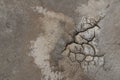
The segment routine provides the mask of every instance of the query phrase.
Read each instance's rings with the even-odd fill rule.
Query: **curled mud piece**
[[[84,70],[85,71],[89,70],[87,68],[92,65],[102,66],[104,63],[104,55],[97,55],[96,52],[96,47],[93,46],[95,45],[91,42],[94,42],[94,39],[96,39],[96,31],[95,27],[98,27],[96,28],[100,29],[100,26],[98,24],[102,18],[102,17],[93,18],[89,17],[83,17],[81,21],[81,23],[79,27],[76,31],[76,35],[75,33],[73,37],[73,41],[72,41],[68,44],[66,44],[66,46],[64,50],[69,49],[69,51],[68,55],[69,59],[73,62],[77,62],[81,64],[80,65]]]

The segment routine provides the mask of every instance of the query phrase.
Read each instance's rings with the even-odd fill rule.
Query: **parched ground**
[[[119,15],[120,9],[120,0],[0,0],[0,80],[120,80],[120,75],[119,77],[120,71],[120,35],[119,37],[120,31],[120,13]]]

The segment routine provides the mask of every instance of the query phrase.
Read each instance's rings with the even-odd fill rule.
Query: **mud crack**
[[[75,32],[76,31],[73,35],[73,40],[71,42],[67,43],[63,51],[63,52],[67,50],[68,50],[68,52],[67,56],[71,62],[78,62],[82,68],[86,71],[88,70],[86,69],[84,69],[92,63],[94,65],[99,66],[97,65],[102,66],[104,63],[104,55],[98,55],[96,52],[97,49],[93,43],[96,38],[96,31],[97,33],[96,27],[98,30],[102,28],[97,24],[102,20],[103,17],[99,16],[100,17],[96,19],[96,18],[87,17],[83,17],[81,20],[80,25],[79,23],[79,28],[76,28]]]

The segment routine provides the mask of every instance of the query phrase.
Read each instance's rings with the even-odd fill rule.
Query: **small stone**
[[[94,53],[95,55],[93,47],[91,45],[87,44],[83,44],[84,49],[83,52],[84,54],[88,55],[92,55],[93,57]]]
[[[84,61],[82,60],[86,57],[82,54],[76,54],[76,60],[80,61]]]
[[[87,61],[88,61],[88,62],[93,60],[93,57],[92,56],[88,56],[84,59]]]
[[[69,57],[72,62],[75,62],[76,61],[75,57],[75,53],[71,53],[70,52]]]

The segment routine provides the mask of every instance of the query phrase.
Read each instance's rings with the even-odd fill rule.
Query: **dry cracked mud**
[[[99,15],[97,17],[98,19],[96,21],[96,17],[93,18],[88,17],[90,18],[84,17],[82,18],[81,23],[78,28],[80,28],[79,31],[76,27],[76,32],[74,33],[73,38],[74,38],[73,41],[72,41],[67,44],[66,45],[64,50],[63,51],[63,52],[68,49],[68,53],[67,55],[69,58],[71,62],[78,62],[84,71],[87,72],[87,68],[86,70],[85,67],[88,67],[92,65],[88,63],[94,62],[93,63],[92,66],[94,65],[99,66],[97,65],[102,66],[104,65],[104,54],[100,55],[97,55],[96,52],[96,48],[95,48],[93,43],[92,45],[93,41],[95,44],[96,42],[92,40],[96,39],[96,33],[94,32],[98,31],[94,28],[98,27],[96,28],[100,29],[100,26],[98,24],[100,21],[104,16]],[[96,59],[93,58],[98,58],[97,62]],[[85,66],[84,63],[87,63]],[[99,19],[98,17],[99,16]]]
[[[120,80],[120,49],[120,16],[119,11],[120,13],[120,0],[0,0],[0,80]]]

